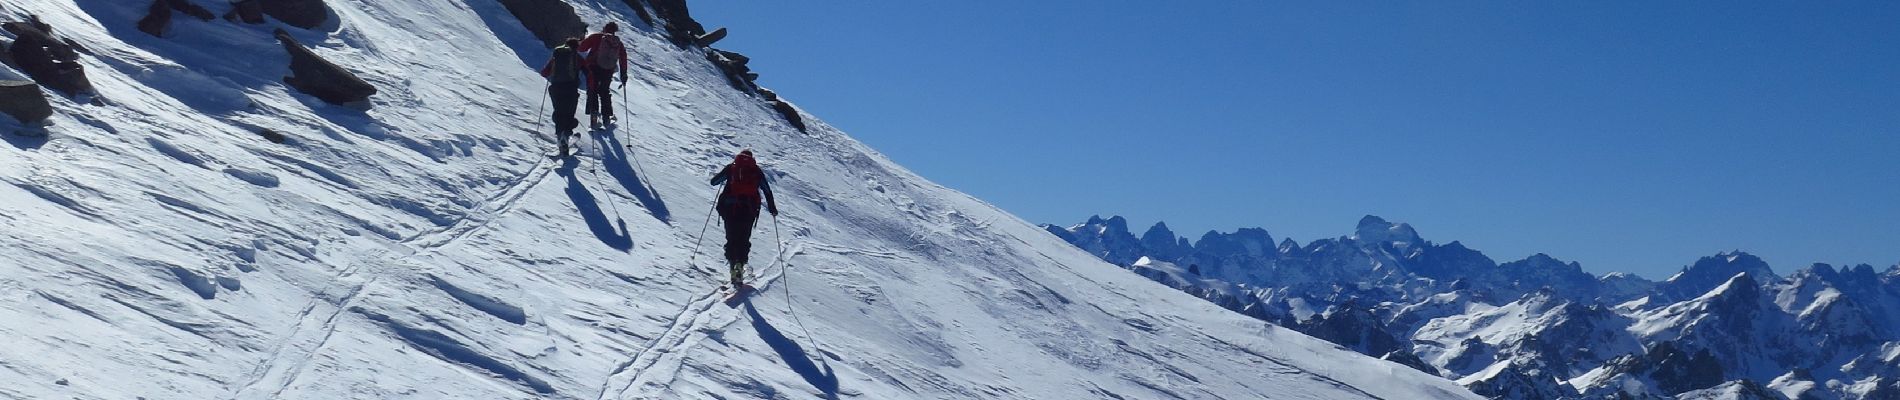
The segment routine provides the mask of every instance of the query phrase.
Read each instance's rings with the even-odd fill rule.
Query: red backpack
[[[754,158],[748,153],[741,153],[728,168],[729,175],[725,194],[729,196],[738,196],[755,199],[760,197],[760,184],[764,177]]]

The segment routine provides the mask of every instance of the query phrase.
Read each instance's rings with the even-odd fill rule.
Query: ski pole
[[[631,115],[631,111],[629,108],[629,101],[630,93],[625,90],[626,86],[626,82],[624,79],[622,82],[622,93],[621,91],[622,103],[621,112],[627,115]],[[625,143],[626,148],[632,148],[632,142],[631,132],[627,132],[627,140]]]
[[[699,237],[696,241],[692,255],[689,259],[689,266],[697,268],[696,257],[706,234],[706,230],[710,227],[710,222],[717,208],[719,198],[716,193],[712,205],[708,211],[706,219],[702,225],[702,230],[699,235]],[[723,193],[724,186],[722,185],[721,193]],[[729,181],[725,184],[729,185]]]
[[[714,198],[713,207],[710,207],[706,218],[702,225],[702,230],[699,235],[699,237],[696,241],[692,255],[689,259],[689,266],[693,266],[696,267],[696,259],[697,255],[705,236],[706,231],[710,226],[710,221],[717,205],[717,197]]]
[[[543,88],[541,99],[538,103],[539,107],[535,116],[537,121],[536,130],[536,134],[538,135],[541,129],[545,128],[546,119],[542,119],[546,107],[549,94],[548,94],[551,90],[551,83],[544,85],[544,90]]]
[[[819,362],[824,362],[825,354],[820,344],[805,325],[797,312],[791,299],[790,286],[789,261],[785,259],[784,241],[780,235],[780,231],[777,214],[773,215],[775,241],[778,242],[782,276],[784,283],[784,290],[788,313],[792,315],[795,321],[819,355]]]

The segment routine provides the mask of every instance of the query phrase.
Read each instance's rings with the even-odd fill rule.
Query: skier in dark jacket
[[[758,217],[762,194],[766,210],[774,216],[779,214],[765,173],[759,168],[750,150],[744,150],[736,156],[733,162],[724,168],[710,180],[712,185],[726,185],[718,197],[716,208],[724,224],[726,231],[725,255],[729,263],[730,280],[735,289],[743,285],[744,267],[748,261],[750,249],[750,235]]]
[[[552,118],[556,128],[556,136],[560,147],[559,156],[564,157],[568,156],[569,139],[579,122],[575,115],[584,68],[584,61],[577,50],[581,40],[569,37],[564,44],[555,48],[551,57],[540,72],[548,81],[548,96],[552,99],[553,107]]]
[[[618,26],[616,22],[608,22],[600,32],[589,35],[576,47],[585,57],[588,77],[586,113],[590,116],[590,128],[599,129],[605,123],[612,123],[616,121],[611,101],[611,83],[614,73],[618,70],[623,89],[628,78],[628,59],[624,42],[617,36]]]

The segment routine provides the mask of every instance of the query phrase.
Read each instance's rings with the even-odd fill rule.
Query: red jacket
[[[597,65],[597,57],[607,56],[610,57],[618,57],[620,71],[625,71],[628,67],[628,61],[625,43],[621,41],[616,35],[605,33],[595,33],[589,35],[581,41],[579,51],[586,55],[586,61],[591,65]],[[618,54],[601,54],[595,51],[603,40],[606,40],[610,38],[620,44]]]

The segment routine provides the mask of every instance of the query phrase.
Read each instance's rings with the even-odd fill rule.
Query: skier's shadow
[[[743,301],[743,306],[755,331],[759,334],[760,338],[768,344],[794,372],[798,373],[806,382],[824,393],[824,399],[838,399],[839,380],[829,365],[821,360],[822,365],[813,362],[811,356],[796,342],[789,338],[765,320],[748,298]]]
[[[598,204],[596,196],[583,185],[577,175],[576,167],[580,164],[578,158],[571,157],[564,160],[562,166],[555,171],[566,178],[567,184],[565,191],[585,221],[591,232],[606,245],[623,252],[629,251],[634,245],[626,223],[623,219],[610,220]]]
[[[626,146],[619,142],[615,129],[593,133],[594,140],[601,154],[600,158],[608,173],[612,176],[650,212],[657,220],[670,225],[670,211],[662,199],[642,180],[632,162]]]

